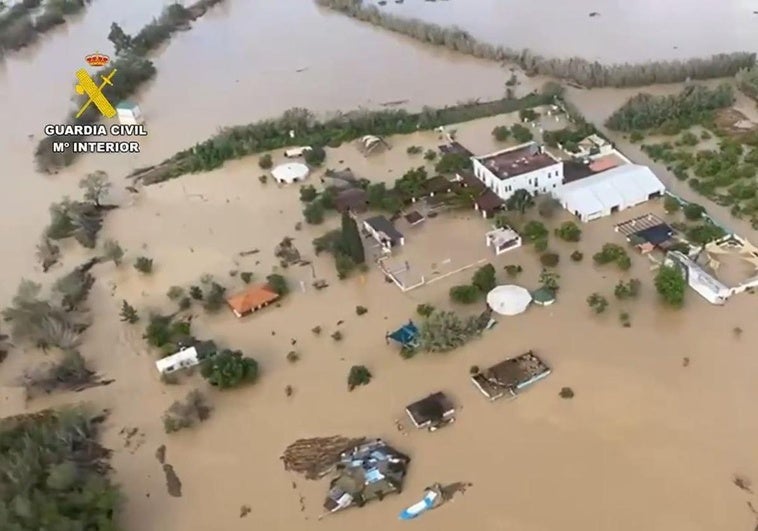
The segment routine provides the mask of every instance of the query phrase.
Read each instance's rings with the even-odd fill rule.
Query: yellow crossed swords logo
[[[76,115],[78,119],[93,102],[101,114],[107,118],[111,118],[117,114],[117,111],[105,97],[102,92],[106,84],[113,86],[111,79],[116,74],[116,69],[112,70],[107,76],[102,76],[103,83],[98,87],[85,69],[79,69],[76,73],[78,83],[75,88],[77,93],[81,95],[86,94],[89,99],[80,109]]]

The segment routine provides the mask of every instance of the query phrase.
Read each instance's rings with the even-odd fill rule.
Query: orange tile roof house
[[[278,299],[280,296],[265,284],[252,285],[245,291],[238,293],[227,298],[227,304],[229,305],[236,317],[240,318],[244,316],[259,310]]]

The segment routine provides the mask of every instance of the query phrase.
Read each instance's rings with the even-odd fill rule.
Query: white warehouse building
[[[561,186],[563,182],[563,163],[545,150],[535,142],[529,142],[518,146],[506,149],[487,155],[472,158],[474,175],[503,200],[509,199],[517,189],[526,189],[531,195],[549,193]]]
[[[662,196],[665,190],[665,186],[648,167],[635,164],[625,164],[606,170],[560,186],[550,192],[564,208],[585,222],[600,218],[643,203],[651,199]]]

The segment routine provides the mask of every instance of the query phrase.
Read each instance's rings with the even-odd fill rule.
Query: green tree
[[[334,254],[335,268],[338,274],[338,279],[343,279],[347,278],[350,274],[357,266],[350,256],[339,251]]]
[[[533,135],[531,131],[526,127],[520,124],[514,124],[511,128],[511,133],[516,141],[523,143],[533,140]]]
[[[383,201],[387,193],[386,187],[385,183],[371,183],[367,188],[366,192],[368,204],[374,209],[378,209],[382,208]]]
[[[225,303],[225,296],[226,288],[216,282],[212,282],[205,295],[204,296],[204,301],[203,308],[207,311],[213,313],[221,309]]]
[[[656,275],[654,282],[657,292],[665,303],[673,307],[680,308],[684,303],[684,299],[687,282],[679,268],[675,266],[662,266]]]
[[[684,206],[683,211],[685,218],[692,221],[696,221],[702,218],[702,217],[705,212],[705,208],[699,204],[693,203],[689,203]]]
[[[593,311],[597,314],[603,313],[606,309],[608,305],[607,299],[601,295],[597,293],[592,293],[587,299],[587,303]]]
[[[446,352],[462,346],[475,337],[481,334],[483,327],[479,319],[473,316],[463,319],[453,312],[436,310],[422,322],[419,331],[419,341],[421,349],[430,352]]]
[[[221,389],[227,389],[235,387],[245,383],[252,383],[257,379],[259,372],[258,363],[253,359],[249,357],[244,357],[241,351],[233,351],[225,349],[215,355],[203,361],[201,368],[201,374],[210,384]]]
[[[126,300],[123,300],[121,309],[120,314],[120,319],[122,322],[126,322],[130,324],[134,324],[139,321],[139,316],[135,308],[129,304]]]
[[[492,135],[497,141],[502,142],[507,141],[511,134],[510,129],[506,126],[496,126],[492,131]]]
[[[665,195],[663,204],[664,210],[668,213],[674,213],[680,210],[681,206],[678,200],[672,196],[668,195]]]
[[[578,225],[572,221],[566,221],[560,225],[560,227],[555,230],[555,234],[561,239],[568,242],[576,242],[580,241],[582,232]]]
[[[305,162],[309,165],[316,167],[320,166],[324,161],[326,157],[326,153],[323,147],[319,146],[313,146],[312,149],[306,151],[304,155]]]
[[[524,227],[523,231],[523,235],[529,243],[534,243],[540,240],[547,240],[548,235],[548,231],[544,224],[538,221],[529,221]]]
[[[84,199],[92,203],[97,207],[101,207],[101,202],[108,193],[112,185],[111,184],[106,173],[102,171],[96,171],[84,177],[79,183],[79,188],[84,189]]]
[[[486,264],[478,269],[474,274],[472,278],[472,285],[479,289],[481,293],[485,294],[492,290],[496,285],[496,272],[494,266],[491,264]]]
[[[637,279],[632,278],[627,282],[619,281],[614,289],[614,294],[617,298],[622,300],[637,297],[639,293],[641,286],[641,282]]]
[[[725,235],[725,231],[720,227],[711,223],[701,223],[688,228],[686,232],[687,238],[689,241],[697,245],[704,245],[712,241],[719,239]]]
[[[115,240],[109,239],[104,242],[103,247],[103,257],[107,260],[113,261],[116,266],[121,264],[125,253],[122,247]]]
[[[540,285],[551,290],[555,292],[559,290],[559,283],[560,275],[552,271],[543,268],[540,274],[539,281]]]
[[[481,297],[481,292],[475,285],[458,285],[450,288],[449,293],[450,298],[455,302],[462,304],[470,304],[476,302]]]
[[[270,169],[273,165],[273,161],[272,157],[269,153],[265,153],[267,154],[264,154],[259,157],[258,164],[261,169]]]
[[[547,252],[540,255],[540,262],[543,266],[548,267],[556,267],[561,259],[557,253]]]
[[[522,216],[526,210],[534,205],[534,198],[526,189],[517,189],[505,202],[505,206],[510,211],[518,211]]]
[[[281,275],[277,274],[271,274],[266,277],[267,284],[272,290],[281,296],[285,295],[289,292],[289,288],[288,283],[285,277]]]
[[[315,200],[306,205],[303,211],[303,215],[305,220],[308,224],[317,225],[323,223],[325,215],[324,207],[321,201]]]
[[[353,262],[358,265],[365,263],[365,253],[361,236],[355,219],[347,213],[342,213],[342,231],[341,236],[342,244]]]
[[[466,155],[459,153],[444,153],[439,159],[435,167],[435,172],[442,174],[450,174],[462,171],[471,168],[471,160]]]
[[[357,387],[363,385],[367,385],[372,380],[372,374],[367,367],[360,365],[355,365],[350,368],[347,380],[348,386],[348,390],[351,391]]]
[[[429,317],[435,310],[434,306],[424,303],[425,304],[420,304],[418,305],[416,310],[417,314],[423,317]]]
[[[314,200],[318,195],[318,193],[313,185],[304,185],[300,187],[300,201],[308,203]]]
[[[119,24],[113,22],[110,27],[110,31],[107,37],[113,44],[116,55],[120,54],[124,51],[131,47],[132,41],[131,37],[123,31]]]

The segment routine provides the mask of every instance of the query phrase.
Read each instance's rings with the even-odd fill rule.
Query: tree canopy
[[[212,385],[222,389],[226,389],[235,387],[245,383],[252,383],[257,379],[259,370],[257,361],[249,357],[244,357],[241,351],[233,351],[225,349],[213,356],[208,358],[202,363],[201,372],[202,376]]]
[[[677,308],[683,306],[687,283],[680,269],[675,266],[662,266],[656,275],[654,283],[657,291],[663,301],[670,306]]]

